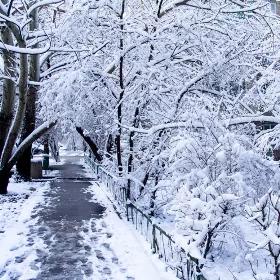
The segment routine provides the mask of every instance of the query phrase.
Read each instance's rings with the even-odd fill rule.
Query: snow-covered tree
[[[128,198],[135,201],[154,217],[175,216],[175,224],[184,238],[185,246],[201,268],[206,260],[210,259],[220,232],[227,229],[233,218],[243,212],[242,202],[261,196],[274,184],[278,184],[277,166],[266,153],[270,144],[275,148],[278,140],[278,127],[267,133],[257,133],[264,122],[279,123],[278,95],[279,49],[279,19],[271,13],[268,1],[202,1],[198,0],[182,1],[112,1],[74,1],[69,16],[65,18],[59,32],[62,38],[74,47],[87,47],[92,51],[72,59],[70,63],[60,64],[58,55],[56,66],[46,70],[44,83],[41,92],[42,118],[60,116],[62,130],[74,131],[78,128],[97,148],[104,166],[127,181]]]
[[[39,26],[38,11],[52,5],[60,4],[62,1],[57,0],[43,1],[10,1],[2,0],[0,7],[1,31],[2,41],[0,47],[3,53],[2,57],[4,66],[2,75],[3,81],[3,92],[1,102],[0,147],[0,193],[6,193],[10,170],[26,149],[30,149],[31,144],[46,131],[51,127],[55,125],[56,121],[52,119],[44,123],[35,130],[35,104],[36,96],[34,88],[36,87],[39,80],[39,62],[38,55],[45,53],[51,49],[51,45],[49,40],[41,39],[41,34],[45,32],[38,30]],[[13,151],[21,129],[24,123],[21,143],[16,151]],[[30,152],[29,154],[29,163],[30,161]],[[23,123],[24,117],[26,121]]]
[[[266,251],[265,255],[268,255],[271,259],[271,264],[268,271],[266,275],[267,279],[271,279],[280,280],[280,261],[279,263],[280,254],[280,205],[279,184],[270,189],[261,197],[257,201],[254,205],[246,207],[247,216],[249,221],[255,225],[255,227],[261,235],[261,237],[251,250],[254,252],[261,250],[265,250]],[[256,265],[252,252],[247,258],[250,263],[251,263],[253,272],[258,279],[263,279],[264,275],[258,277],[258,267],[254,268]]]

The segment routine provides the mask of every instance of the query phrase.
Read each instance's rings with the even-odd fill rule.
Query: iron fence
[[[127,201],[127,196],[126,189],[123,184],[118,178],[109,173],[103,168],[97,164],[90,158],[86,156],[85,159],[87,163],[91,166],[101,181],[105,183],[107,189],[113,196],[115,200],[125,211],[128,222],[129,221],[135,226],[136,230],[140,232],[151,246],[152,251],[160,257],[167,265],[170,268],[176,272],[176,276],[180,279],[187,280],[206,280],[204,276],[200,273],[195,261],[191,259],[184,249],[177,245],[171,236],[164,230],[153,222],[151,218],[135,205],[132,203]]]

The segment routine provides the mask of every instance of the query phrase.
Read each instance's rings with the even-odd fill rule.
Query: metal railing
[[[106,188],[113,196],[115,200],[122,208],[125,212],[128,221],[135,225],[136,230],[142,234],[146,240],[151,246],[152,252],[158,254],[159,258],[163,260],[167,265],[170,268],[175,271],[178,278],[186,280],[206,280],[204,276],[200,273],[196,261],[191,259],[184,249],[177,245],[171,236],[164,230],[153,222],[150,217],[135,205],[126,199],[127,197],[126,189],[123,184],[115,177],[99,165],[95,163],[92,159],[86,156],[85,159],[87,164],[91,166],[102,182],[106,183]]]

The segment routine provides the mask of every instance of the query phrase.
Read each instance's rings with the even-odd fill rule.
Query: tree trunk
[[[26,148],[26,149],[18,160],[16,164],[16,166],[17,172],[20,178],[24,181],[30,181],[31,179],[31,157],[32,155],[31,146],[30,146]]]
[[[49,141],[47,137],[44,143],[44,150],[43,165],[43,169],[45,170],[49,169],[49,155],[50,151],[49,146]]]
[[[34,86],[30,86],[28,92],[26,108],[24,120],[21,134],[21,138],[20,142],[21,142],[33,132],[35,128],[35,112],[36,108],[35,104],[36,100],[37,90]],[[26,149],[22,155],[18,160],[16,167],[17,167],[17,171],[20,177],[22,177],[25,181],[29,181],[31,178],[31,167],[32,149],[32,145],[31,145],[26,148]]]
[[[127,171],[129,175],[132,172],[133,168],[133,164],[134,156],[133,158],[134,144],[134,140],[135,132],[133,131],[131,131],[129,137],[129,151],[128,164]],[[133,127],[137,128],[139,124],[139,107],[137,106],[134,114]],[[131,199],[131,181],[132,180],[128,179],[127,190],[127,199]]]
[[[7,189],[9,181],[10,175],[10,170],[5,169],[1,169],[0,172],[0,195],[7,194]]]
[[[49,144],[50,144],[50,147],[51,153],[54,158],[56,162],[60,162],[59,149],[59,148],[58,144],[54,137],[52,137]]]
[[[118,129],[117,133],[116,138],[117,160],[119,172],[119,174],[121,177],[123,172],[122,157],[121,141],[122,129],[121,125],[122,121],[122,105],[124,94],[124,57],[122,54],[120,58],[119,73],[119,77],[120,93],[118,101],[117,113],[118,115]],[[124,27],[123,21],[125,9],[125,0],[122,0],[122,6],[120,16],[121,23],[120,27],[121,31],[120,48],[121,52],[123,51],[124,47],[123,33]]]
[[[0,170],[0,194],[6,194],[12,167],[14,166],[19,156],[21,156],[24,151],[25,151],[26,147],[30,146],[31,144],[45,133],[50,129],[56,124],[56,121],[51,121],[53,122],[49,122],[45,123],[39,127],[34,131],[32,135],[28,136],[20,145],[17,150],[10,159]]]
[[[37,91],[38,91],[37,87],[33,85],[29,85],[27,96],[26,107],[21,136],[20,143],[33,132],[35,128],[36,114],[36,103]],[[25,181],[29,181],[31,178],[31,168],[32,148],[31,144],[24,152],[21,157],[19,157],[17,164],[17,169],[19,176],[23,178]],[[30,55],[30,66],[29,71],[30,81],[38,82],[40,78],[39,73],[39,55]],[[31,14],[32,20],[30,24],[30,31],[38,29],[38,17],[37,8]],[[35,44],[34,47],[38,47],[38,44]]]
[[[16,114],[8,134],[7,139],[5,143],[1,157],[1,161],[0,168],[2,168],[6,165],[10,158],[12,154],[13,149],[21,127],[25,112],[27,97],[27,92],[28,70],[28,63],[27,54],[20,54],[20,67],[19,86],[18,84],[19,92],[18,105]],[[23,42],[18,46],[25,48],[26,46],[24,42]]]
[[[119,132],[116,136],[116,140],[115,140],[117,152],[117,161],[119,173],[120,176],[122,176],[123,170],[122,163],[122,159],[121,142],[121,135]]]
[[[112,134],[109,134],[106,144],[106,152],[105,156],[108,158],[111,158],[112,154],[113,146],[113,139]]]
[[[280,264],[278,262],[278,256],[274,256],[275,273],[275,280],[280,280],[280,270],[279,272]]]
[[[155,201],[156,197],[157,187],[159,180],[159,178],[157,174],[155,177],[155,182],[154,189],[151,194],[150,206],[149,209],[151,209],[150,214],[150,216],[154,217],[155,213],[154,209],[155,205]]]
[[[3,54],[2,56],[4,65],[4,75],[11,78],[4,79],[3,84],[3,92],[0,113],[0,159],[2,154],[2,153],[7,136],[13,119],[14,114],[15,92],[15,82],[11,79],[15,78],[15,54],[6,50],[2,50]],[[13,46],[13,40],[11,31],[7,27],[2,30],[1,35],[2,42]]]
[[[142,182],[143,186],[140,187],[140,194],[141,196],[144,190],[144,186],[145,187],[148,181],[150,175],[149,172],[147,172],[144,177],[143,181]]]

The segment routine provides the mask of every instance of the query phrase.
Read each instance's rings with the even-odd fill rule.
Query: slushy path
[[[4,262],[2,272],[0,268],[0,280],[124,280],[171,280],[175,279],[174,275],[166,272],[164,266],[150,253],[150,247],[128,222],[119,218],[106,194],[102,189],[102,182],[95,180],[93,173],[90,169],[85,169],[82,157],[63,156],[63,163],[52,167],[51,175],[55,176],[43,193],[38,196],[40,202],[33,208],[33,213],[21,219],[20,227],[16,222],[9,231],[14,232],[10,242],[19,244],[6,247],[7,258]],[[26,204],[30,203],[27,199]]]
[[[110,234],[95,227],[96,221],[102,218],[105,208],[99,204],[94,202],[90,202],[91,195],[85,191],[90,184],[91,178],[87,178],[79,157],[66,157],[63,165],[55,167],[59,172],[57,179],[52,182],[50,191],[46,194],[49,202],[38,211],[39,223],[30,231],[30,240],[32,243],[32,235],[39,235],[43,240],[46,249],[41,251],[37,250],[38,258],[36,262],[40,268],[40,272],[36,279],[62,280],[99,279],[101,274],[102,279],[111,279],[111,271],[109,267],[118,265],[118,260],[110,249],[107,243],[99,244],[98,239],[110,238]],[[134,279],[125,275],[125,269],[119,268],[120,272],[124,274],[122,279]],[[108,261],[108,252],[104,258],[102,250],[109,251],[111,255]],[[90,238],[86,235],[90,231]],[[97,272],[99,277],[94,277]]]

